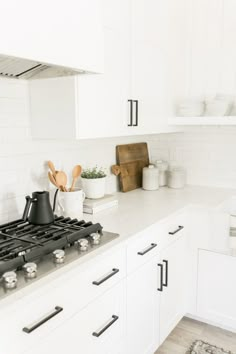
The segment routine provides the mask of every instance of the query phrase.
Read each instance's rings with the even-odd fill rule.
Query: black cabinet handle
[[[130,119],[128,125],[129,126],[131,126],[129,127],[133,126],[133,100],[129,99],[128,101],[130,105]]]
[[[166,287],[168,287],[168,270],[169,272],[168,264],[168,260],[163,260],[163,262],[165,265],[165,282],[163,282],[163,286]]]
[[[137,254],[142,256],[149,252],[157,246],[157,244],[155,243],[151,243],[151,246],[150,246],[144,250],[137,253]]]
[[[179,226],[178,229],[174,230],[176,231],[170,232],[168,233],[171,235],[173,235],[177,233],[183,229],[184,229],[184,226]]]
[[[139,114],[138,107],[138,100],[134,100],[133,102],[135,103],[135,123],[132,125],[137,127],[138,125],[138,118]]]
[[[119,317],[115,315],[112,315],[112,320],[106,325],[98,332],[93,332],[92,335],[96,337],[99,337],[110,327],[119,319]]]
[[[39,320],[39,321],[28,326],[23,328],[22,330],[28,334],[32,332],[39,327],[51,319],[55,316],[58,315],[62,310],[63,312],[63,308],[59,306],[56,306],[54,310],[48,314],[43,318]]]
[[[163,290],[163,264],[159,263],[157,264],[160,269],[160,286],[157,290],[162,292]]]
[[[93,281],[92,284],[98,286],[105,282],[107,280],[112,277],[119,272],[119,269],[113,268],[111,272],[103,278],[102,279],[97,281]]]

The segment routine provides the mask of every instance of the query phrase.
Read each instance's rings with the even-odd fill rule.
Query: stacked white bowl
[[[205,116],[225,116],[229,115],[232,109],[233,97],[229,95],[217,94],[215,97],[211,98],[206,98],[205,103]]]
[[[204,106],[204,101],[200,99],[196,99],[192,98],[190,99],[186,99],[177,104],[177,115],[183,117],[188,117],[201,116],[204,114],[205,104]]]

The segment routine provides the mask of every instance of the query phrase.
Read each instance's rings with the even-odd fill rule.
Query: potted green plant
[[[81,175],[82,184],[83,190],[84,191],[87,198],[94,199],[102,198],[105,194],[105,188],[106,174],[103,168],[99,168],[96,166],[92,168],[90,168],[84,169]]]

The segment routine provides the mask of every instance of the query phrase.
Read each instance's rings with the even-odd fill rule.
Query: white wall
[[[30,137],[30,128],[28,98],[28,88],[26,82],[6,79],[0,79],[0,211],[0,223],[19,217],[23,211],[25,201],[24,197],[32,191],[53,188],[48,184],[46,160],[51,159],[58,169],[64,169],[69,175],[74,164],[80,164],[84,167],[96,164],[108,168],[115,163],[115,148],[117,144],[147,141],[149,145],[150,156],[153,161],[160,158],[168,160],[172,163],[183,165],[188,169],[188,183],[206,185],[226,187],[236,187],[236,128],[210,128],[206,129],[195,128],[191,131],[185,133],[119,138],[88,140],[74,142],[66,141],[32,141]],[[116,188],[117,177],[110,175],[107,184],[108,192],[113,192]]]
[[[49,183],[47,177],[47,169],[46,161],[50,159],[55,163],[57,169],[63,169],[70,175],[74,164],[80,164],[84,167],[96,165],[105,167],[109,170],[110,166],[115,163],[115,146],[118,144],[145,141],[147,141],[149,137],[133,137],[89,140],[81,141],[33,141],[30,137],[30,126],[28,96],[28,87],[27,82],[8,79],[1,79],[0,82],[0,188],[0,223],[7,221],[20,216],[23,212],[25,201],[25,196],[33,191],[54,188]],[[116,190],[117,186],[117,177],[110,175],[107,181],[107,191],[112,192]]]
[[[150,147],[152,161],[160,158],[168,160],[172,165],[181,165],[186,167],[188,176],[188,184],[213,186],[231,188],[236,188],[236,127],[206,127],[198,128],[196,127],[185,131],[185,133],[165,134],[153,137]]]

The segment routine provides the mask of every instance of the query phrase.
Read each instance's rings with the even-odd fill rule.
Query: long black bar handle
[[[129,121],[128,126],[131,126],[129,127],[133,126],[133,100],[129,99],[128,101],[130,105],[130,117]]]
[[[177,233],[183,229],[184,229],[184,226],[179,226],[177,227],[179,228],[172,232],[169,232],[170,235],[173,235]]]
[[[159,263],[157,264],[160,269],[160,286],[157,290],[161,292],[163,291],[163,264]]]
[[[64,310],[63,309],[63,308],[59,306],[56,306],[55,309],[43,318],[37,322],[29,326],[25,327],[22,329],[25,333],[29,334],[42,325],[57,315]]]
[[[142,256],[154,249],[157,245],[156,243],[151,243],[150,247],[149,247],[142,251],[139,251],[137,254]]]
[[[119,272],[119,269],[115,268],[113,268],[111,272],[106,276],[100,280],[96,281],[93,281],[92,284],[98,286],[105,282],[107,280],[112,277]]]
[[[163,260],[163,262],[165,265],[165,282],[163,282],[163,286],[166,287],[168,287],[168,274],[169,270],[168,265],[168,260]]]
[[[112,320],[106,325],[98,332],[93,332],[92,335],[96,337],[99,337],[110,327],[119,319],[119,317],[115,315],[112,315]]]
[[[135,123],[132,125],[136,127],[138,126],[138,121],[139,113],[138,104],[139,104],[138,100],[134,100],[133,102],[135,103]]]

